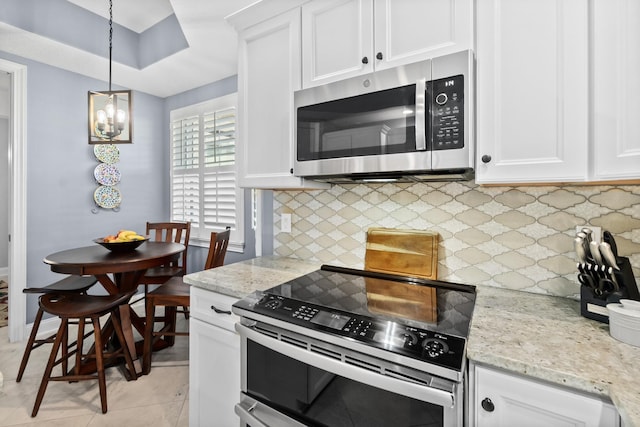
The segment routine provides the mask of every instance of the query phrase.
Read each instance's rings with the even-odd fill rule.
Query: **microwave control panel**
[[[464,147],[464,79],[463,74],[451,77],[428,82],[427,87],[428,94],[427,99],[431,98],[430,110],[428,115],[431,119],[432,150],[439,150],[458,149]]]

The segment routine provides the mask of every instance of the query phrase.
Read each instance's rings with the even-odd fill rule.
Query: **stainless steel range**
[[[244,425],[253,426],[462,426],[464,421],[464,393],[466,365],[466,343],[475,301],[475,290],[472,286],[349,269],[324,265],[321,269],[263,292],[256,292],[235,304],[232,311],[242,318],[236,328],[241,337],[242,371],[240,401],[235,408]]]

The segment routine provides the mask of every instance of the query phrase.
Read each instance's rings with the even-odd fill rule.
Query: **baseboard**
[[[0,267],[0,276],[5,277],[3,276],[8,276],[9,272],[9,268],[7,267]]]

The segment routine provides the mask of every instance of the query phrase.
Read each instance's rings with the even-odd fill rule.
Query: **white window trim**
[[[174,121],[205,113],[223,109],[232,106],[237,108],[237,92],[207,101],[176,109],[170,112],[169,131],[170,139],[169,143],[170,157],[170,183],[173,183],[174,178],[173,161],[173,145],[171,128]],[[237,186],[238,163],[237,158],[235,162],[236,182],[236,221],[235,228],[231,233],[228,250],[234,252],[243,253],[245,244],[244,235],[244,190]],[[207,235],[192,235],[190,239],[190,245],[204,247],[208,247],[210,243],[209,233],[204,233]],[[173,192],[173,185],[170,185],[170,212],[172,212]]]

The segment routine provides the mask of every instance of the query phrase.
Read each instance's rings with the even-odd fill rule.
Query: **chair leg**
[[[75,372],[74,370],[75,375],[80,375],[80,369],[82,361],[84,341],[85,319],[81,317],[78,321],[78,332],[76,344],[76,355]],[[66,375],[66,368],[65,373]]]
[[[18,374],[16,378],[16,382],[20,382],[22,378],[32,350],[34,349],[34,345],[39,327],[43,316],[43,310],[39,308],[34,321],[33,327],[26,346],[25,349],[20,366]]]
[[[168,332],[172,334],[176,332],[177,315],[177,307],[173,306],[165,306],[165,327]],[[173,346],[175,343],[175,335],[165,335],[163,338],[169,346]]]
[[[107,413],[107,408],[106,383],[104,367],[103,352],[103,346],[100,326],[98,317],[92,317],[93,326],[94,330],[96,354],[96,364],[99,387],[102,413]]]
[[[145,334],[143,344],[143,364],[142,373],[146,375],[150,372],[153,347],[153,333],[155,321],[155,307],[153,301],[153,297],[147,297],[145,303],[145,310],[146,314],[145,325]]]
[[[31,416],[34,417],[36,416],[43,399],[51,375],[56,359],[57,354],[64,336],[64,332],[67,328],[68,324],[68,319],[61,319],[61,324],[58,330],[50,355],[36,398]]]

